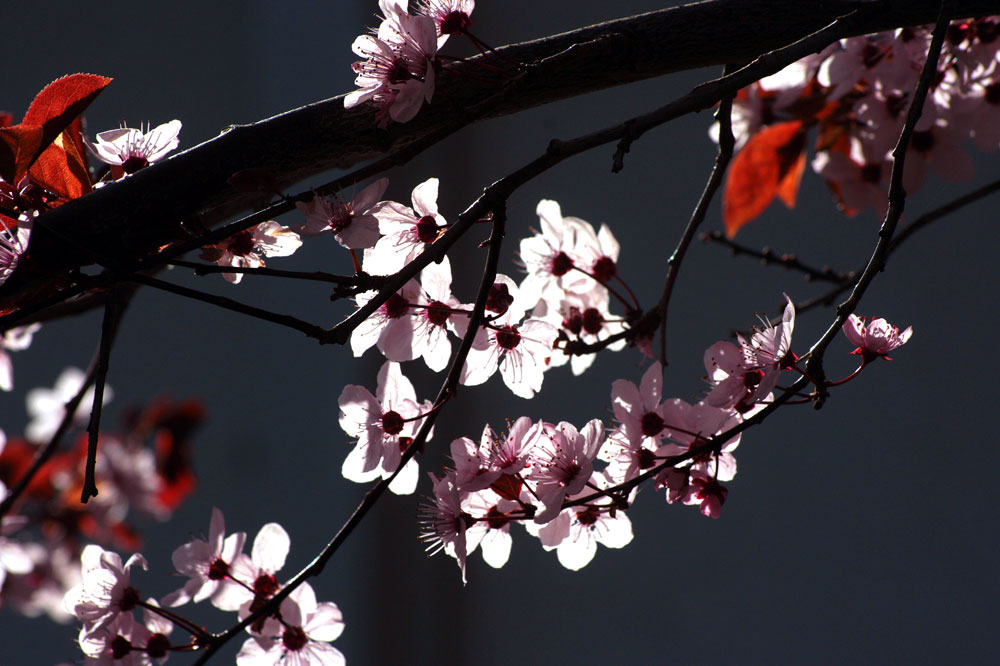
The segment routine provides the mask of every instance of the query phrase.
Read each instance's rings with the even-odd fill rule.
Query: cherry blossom
[[[438,373],[447,366],[451,356],[451,345],[448,335],[449,329],[459,335],[465,334],[473,305],[463,304],[451,294],[452,273],[449,260],[446,255],[440,263],[432,263],[422,270],[420,280],[422,295],[412,316],[416,319],[413,329],[413,350],[418,351],[430,369]]]
[[[703,402],[692,405],[679,398],[666,400],[662,407],[662,413],[667,424],[665,428],[666,434],[670,441],[676,444],[666,446],[659,452],[667,456],[678,455],[705,443],[712,437],[738,425],[741,421],[740,415],[732,410],[714,407]],[[737,434],[712,451],[698,455],[693,460],[690,467],[704,471],[720,481],[731,481],[736,475],[736,461],[732,453],[739,445],[742,434]]]
[[[537,483],[536,494],[545,508],[534,516],[535,522],[542,524],[552,520],[560,513],[565,496],[579,494],[593,475],[593,462],[604,440],[603,434],[604,426],[599,419],[590,420],[579,432],[571,423],[562,422],[554,426],[547,424],[539,435],[533,456],[536,463],[527,478]]]
[[[13,227],[0,215],[0,285],[2,285],[16,269],[21,258],[27,249],[30,236],[30,225],[23,224]]]
[[[295,207],[306,216],[306,222],[296,227],[298,233],[304,236],[313,236],[332,231],[340,244],[349,249],[360,249],[373,247],[380,236],[377,218],[372,214],[371,210],[381,197],[389,183],[388,178],[382,178],[372,183],[357,193],[351,201],[344,203],[336,195],[332,197],[322,197],[315,195],[309,203],[297,202]]]
[[[198,602],[208,599],[217,607],[223,610],[236,610],[242,602],[245,591],[230,574],[238,559],[246,556],[241,552],[247,535],[241,531],[225,537],[225,526],[223,514],[219,509],[213,508],[208,540],[195,539],[176,549],[172,555],[173,564],[179,573],[189,577],[188,582],[180,589],[164,597],[162,601],[167,606],[178,606],[191,601]]]
[[[438,35],[437,42],[437,49],[441,48],[451,35],[465,34],[471,23],[470,17],[475,5],[475,0],[423,0],[418,7],[418,13],[433,18]]]
[[[65,608],[83,622],[82,634],[89,635],[107,626],[120,614],[127,613],[139,605],[140,599],[139,592],[130,585],[130,568],[136,565],[148,570],[147,562],[141,554],[133,554],[123,566],[120,555],[112,551],[107,551],[97,545],[91,544],[84,548],[81,556],[82,568],[82,582],[68,591],[64,599]]]
[[[264,257],[277,256],[291,256],[302,244],[299,235],[274,221],[267,221],[249,229],[237,233],[221,243],[204,248],[200,258],[225,266],[245,268],[258,268],[265,265]],[[240,283],[243,273],[222,273],[225,279],[234,284]]]
[[[437,205],[439,182],[438,178],[431,178],[415,186],[411,194],[412,208],[393,201],[380,202],[371,211],[379,221],[379,227],[383,236],[372,249],[365,252],[363,266],[365,271],[373,275],[386,275],[395,273],[423,251],[427,244],[433,243],[447,226],[445,219],[439,214]]]
[[[623,511],[612,510],[609,506],[595,505],[573,506],[563,510],[551,521],[543,525],[530,522],[525,524],[527,531],[539,538],[545,550],[556,550],[559,562],[568,569],[575,571],[580,570],[592,560],[596,553],[598,542],[610,548],[621,548],[631,542],[633,537],[631,522]],[[596,487],[604,489],[614,485],[602,474],[595,474],[590,480]],[[592,494],[593,490],[584,487],[583,494]]]
[[[364,484],[379,477],[389,478],[398,468],[402,453],[410,444],[420,428],[422,417],[433,407],[429,401],[418,404],[413,386],[402,373],[398,363],[386,362],[379,371],[376,395],[372,395],[365,387],[350,384],[344,388],[339,398],[341,428],[350,436],[358,438],[356,445],[343,464],[342,475],[349,480]],[[417,481],[417,462],[412,458],[389,487],[396,494],[408,494],[414,491]]]
[[[26,349],[30,346],[33,334],[40,328],[41,323],[35,323],[26,326],[10,329],[0,335],[0,390],[9,391],[13,389],[13,370],[12,363],[7,351],[20,351]]]
[[[421,324],[411,306],[419,303],[422,297],[420,285],[416,280],[409,280],[400,290],[391,296],[374,312],[357,326],[351,334],[350,344],[353,353],[357,358],[374,345],[391,361],[408,361],[418,357],[422,351],[416,345],[415,329]],[[361,293],[356,298],[357,306],[362,307],[375,297],[376,291]]]
[[[243,645],[236,658],[238,666],[276,666],[284,664],[294,664],[300,666],[340,666],[346,663],[344,655],[329,643],[339,637],[344,629],[343,616],[336,604],[329,602],[317,603],[315,593],[309,583],[302,583],[282,601],[279,610],[281,621],[268,619],[261,630],[250,637]]]
[[[421,507],[421,537],[426,543],[428,553],[432,555],[443,550],[456,559],[462,575],[463,583],[467,582],[466,573],[466,562],[467,554],[466,531],[475,523],[475,519],[464,510],[454,474],[452,471],[439,479],[434,475],[430,474],[434,489],[433,504],[426,504]]]
[[[46,441],[53,436],[64,416],[66,403],[75,396],[85,381],[86,375],[82,370],[74,367],[68,367],[61,373],[52,389],[39,388],[31,389],[26,396],[26,407],[31,420],[25,430],[25,436],[30,440],[36,442]],[[91,387],[84,395],[73,417],[75,424],[86,423],[93,405],[94,391]],[[106,384],[103,396],[103,404],[107,404],[113,397],[113,391]]]
[[[723,341],[714,344],[705,351],[704,360],[710,380],[715,385],[705,400],[710,406],[727,408],[733,407],[742,412],[746,412],[765,399],[776,385],[779,375],[789,361],[791,337],[794,326],[794,304],[786,295],[787,304],[784,310],[781,323],[774,327],[766,321],[761,329],[756,330],[749,341],[738,335],[739,346]]]
[[[181,128],[181,122],[176,119],[151,129],[137,129],[124,127],[99,133],[95,145],[84,135],[84,142],[93,154],[102,161],[112,166],[112,172],[118,169],[125,174],[131,174],[147,166],[160,160],[179,145],[178,135]],[[116,178],[122,175],[115,174]]]
[[[864,363],[868,363],[880,357],[890,361],[888,354],[908,341],[912,334],[912,327],[907,327],[904,331],[900,332],[899,328],[890,324],[883,318],[873,319],[866,327],[865,319],[851,314],[843,327],[844,333],[850,342],[858,347],[850,353],[860,355]]]
[[[466,531],[467,554],[471,554],[480,547],[484,561],[494,568],[502,568],[508,561],[512,545],[510,530],[512,519],[509,514],[519,511],[522,505],[510,499],[505,498],[491,489],[484,489],[467,495],[463,502],[463,506],[469,514],[478,518]]]
[[[378,105],[377,117],[378,127],[386,127],[390,121],[407,122],[416,115],[424,101],[430,103],[434,90],[434,68],[432,62],[437,52],[437,30],[434,20],[426,16],[412,16],[407,13],[406,4],[391,0],[380,0],[380,5],[386,17],[377,31],[377,36],[367,35],[359,36],[352,45],[352,51],[366,60],[354,63],[352,67],[358,75],[355,82],[359,89],[347,95],[344,100],[345,108],[352,108],[368,100]]]
[[[290,538],[282,526],[277,523],[268,523],[261,528],[254,540],[250,558],[242,557],[236,559],[231,568],[231,577],[242,583],[241,587],[235,588],[230,600],[235,603],[242,599],[239,608],[242,617],[255,610],[258,606],[271,597],[282,587],[274,575],[284,566],[290,547]]]
[[[552,325],[540,320],[530,319],[519,325],[510,325],[508,315],[496,320],[489,328],[480,330],[467,358],[460,377],[460,382],[465,385],[478,385],[484,383],[499,369],[504,382],[515,395],[529,400],[540,390],[558,332]]]
[[[88,658],[87,666],[149,666],[152,661],[144,646],[148,644],[152,633],[142,624],[136,621],[131,613],[123,613],[116,616],[110,623],[90,633],[81,634],[79,641],[80,648]]]

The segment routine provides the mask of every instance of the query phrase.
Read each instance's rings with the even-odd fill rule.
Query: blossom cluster
[[[733,105],[733,129],[738,148],[746,145],[760,130],[785,122],[801,121],[804,130],[816,125],[818,129],[812,168],[824,178],[840,209],[849,216],[870,207],[881,217],[887,212],[887,186],[892,163],[890,154],[902,128],[915,84],[925,61],[931,35],[928,27],[912,27],[845,39],[741,90]],[[948,182],[966,181],[973,176],[974,162],[963,144],[970,138],[981,151],[993,152],[1000,148],[1000,94],[1000,58],[997,39],[1000,22],[995,16],[951,23],[922,113],[915,128],[903,174],[903,184],[908,193],[918,190],[930,170]]]
[[[172,560],[178,574],[189,578],[183,587],[157,600],[143,597],[131,580],[134,567],[148,568],[147,560],[136,552],[123,564],[119,554],[92,544],[82,551],[82,572],[79,583],[67,591],[62,601],[66,611],[82,623],[78,642],[89,664],[126,664],[138,666],[165,662],[172,652],[185,652],[205,648],[212,638],[205,630],[173,609],[185,604],[207,600],[219,610],[236,612],[242,621],[283,590],[275,575],[284,567],[291,543],[287,533],[277,522],[264,525],[255,538],[249,555],[243,552],[247,534],[240,532],[226,535],[223,513],[213,508],[208,538],[191,540],[174,551]],[[328,643],[338,638],[344,627],[340,610],[331,602],[318,602],[309,583],[302,583],[281,600],[278,610],[248,625],[249,637],[236,657],[239,666],[266,666],[288,663],[334,665],[346,663],[342,653]],[[186,641],[173,642],[170,636],[176,627],[191,635]],[[142,620],[134,615],[141,608]]]
[[[11,489],[26,476],[41,448],[46,446],[65,417],[69,419],[73,447],[52,455],[43,470],[31,479],[3,519],[0,535],[0,604],[30,616],[44,614],[61,623],[71,619],[61,600],[68,589],[79,582],[81,575],[81,559],[85,541],[122,548],[136,548],[141,536],[132,521],[135,515],[166,520],[195,486],[187,452],[192,433],[203,417],[202,408],[195,400],[176,404],[162,399],[128,415],[124,432],[101,431],[94,473],[101,492],[84,505],[79,502],[87,450],[87,436],[78,430],[85,423],[93,400],[93,389],[86,393],[75,414],[65,416],[65,404],[77,393],[84,382],[84,372],[71,367],[62,374],[52,389],[36,388],[26,394],[30,420],[24,438],[7,440],[0,430],[0,501],[7,499]],[[111,388],[105,388],[104,400],[111,399]]]
[[[420,6],[417,14],[410,15],[406,0],[378,0],[384,17],[374,33],[359,36],[352,45],[353,52],[365,59],[352,65],[357,77],[355,82],[359,89],[344,97],[344,108],[351,108],[367,102],[377,106],[377,124],[384,129],[391,121],[403,123],[412,120],[425,102],[430,103],[434,92],[437,51],[452,34],[464,34],[470,24],[469,16],[474,8],[474,0],[429,0]]]

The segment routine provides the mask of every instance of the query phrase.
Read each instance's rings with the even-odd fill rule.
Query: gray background
[[[518,527],[510,563],[497,572],[473,555],[465,588],[450,557],[426,558],[416,537],[417,497],[386,497],[314,584],[320,599],[338,602],[348,627],[336,644],[353,664],[440,663],[986,663],[995,653],[998,511],[991,485],[999,459],[990,415],[996,412],[994,257],[997,235],[993,201],[954,214],[915,238],[876,281],[860,311],[916,328],[911,344],[834,394],[823,411],[791,406],[746,435],[737,455],[740,469],[719,522],[705,519],[692,508],[665,505],[661,494],[646,488],[631,511],[636,540],[621,552],[603,549],[581,573],[568,572]],[[293,537],[286,577],[309,560],[351,512],[365,490],[340,478],[340,465],[350,446],[336,422],[338,393],[347,382],[373,386],[380,359],[374,352],[357,361],[344,349],[319,347],[296,333],[147,289],[130,307],[114,352],[109,380],[117,395],[105,421],[112,426],[122,408],[162,395],[203,397],[211,419],[195,440],[200,489],[167,524],[143,525],[151,571],[133,579],[143,593],[159,597],[181,584],[170,576],[170,552],[193,534],[206,533],[211,506],[223,508],[229,528],[254,534],[266,522],[279,521]],[[352,88],[350,41],[374,20],[375,2],[257,2],[240,3],[41,3],[4,9],[2,104],[18,118],[43,84],[65,73],[87,70],[116,78],[87,113],[91,134],[128,122],[183,120],[182,148],[210,138],[228,124],[251,122]],[[532,225],[538,199],[556,198],[567,214],[610,224],[622,245],[620,271],[648,306],[660,292],[664,264],[708,175],[714,152],[703,113],[652,132],[635,145],[622,175],[610,175],[611,148],[574,158],[521,189],[512,200],[503,271],[514,274],[513,247]],[[663,104],[713,73],[706,71],[678,75],[575,99],[464,130],[391,175],[388,197],[407,202],[412,187],[433,174],[441,178],[441,210],[452,218],[486,185],[537,155],[551,138],[568,138]],[[671,313],[667,394],[692,399],[703,389],[702,351],[732,328],[753,324],[755,311],[776,311],[783,290],[802,300],[823,288],[697,243],[683,269]],[[449,406],[431,444],[440,452],[452,438],[523,415],[581,423],[598,416],[610,422],[609,383],[620,376],[638,382],[643,367],[636,351],[601,357],[580,382],[565,369],[548,373],[542,395],[529,402],[512,396],[496,379]],[[863,264],[879,224],[870,211],[851,220],[839,215],[817,175],[807,172],[796,212],[777,206],[739,235],[742,243],[798,252],[804,260],[847,270]],[[476,33],[490,44],[510,43],[662,6],[651,2],[524,2],[482,3],[474,15]],[[64,365],[86,366],[98,339],[98,314],[45,326],[32,349],[14,355],[16,392],[0,395],[2,426],[13,436],[24,423],[24,390],[51,385]],[[233,290],[218,277],[190,278],[176,271],[172,279],[328,324],[342,317],[320,289],[250,278]],[[76,658],[75,629],[0,611],[3,664],[51,663]],[[347,272],[350,260],[330,239],[319,239],[279,266]],[[965,191],[932,177],[907,206],[912,216]],[[802,353],[828,324],[833,314],[812,312],[797,321],[793,349]],[[432,397],[440,379],[415,363],[406,367],[422,399]],[[828,358],[831,377],[854,369],[847,342],[839,339]],[[478,281],[480,254],[469,240],[454,261]],[[996,162],[980,155],[977,184],[992,179]],[[224,614],[206,609],[198,617],[212,629],[223,629]],[[705,226],[721,228],[717,205]]]

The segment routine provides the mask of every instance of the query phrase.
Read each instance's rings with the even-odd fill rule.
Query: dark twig
[[[96,353],[88,373],[78,391],[65,405],[65,412],[56,431],[50,438],[48,442],[37,451],[30,467],[12,488],[7,496],[0,504],[0,518],[8,514],[16,502],[25,491],[40,469],[52,456],[56,451],[62,439],[71,427],[77,410],[87,391],[94,383],[97,371],[98,360]]]
[[[246,274],[316,281],[341,285],[358,287],[358,291],[364,291],[376,288],[383,280],[382,278],[363,274],[349,276],[339,275],[318,271],[311,272],[276,269],[268,267],[235,267],[201,263],[182,260],[170,260],[170,264],[175,266],[192,269],[196,275],[203,276],[208,274],[229,273]]]
[[[360,504],[320,554],[294,577],[277,593],[240,622],[221,634],[214,636],[196,662],[195,666],[206,663],[222,646],[253,623],[277,611],[283,599],[306,580],[319,574],[333,555],[371,509],[403,468],[422,448],[441,410],[436,409],[426,416],[413,442],[401,456],[397,469],[391,476],[380,481],[366,493]],[[502,241],[505,233],[506,215],[506,205],[501,201],[493,210],[492,222],[493,226],[492,234],[487,242],[488,248],[487,260],[467,332],[453,360],[447,376],[435,401],[435,405],[441,405],[456,394],[461,372],[478,329],[483,321],[487,299],[497,273]]]
[[[96,365],[93,406],[87,429],[88,437],[88,446],[83,487],[81,493],[81,503],[87,503],[90,498],[98,496],[98,489],[96,485],[96,462],[99,433],[106,381],[112,344],[117,332],[123,311],[126,304],[118,288],[114,287],[109,291],[105,302],[100,341]]]
[[[850,279],[851,274],[838,273],[828,266],[821,269],[805,264],[795,254],[783,254],[779,255],[770,247],[759,250],[738,243],[726,237],[721,231],[704,232],[701,236],[702,241],[715,243],[727,247],[733,256],[745,255],[759,259],[763,265],[778,265],[790,270],[802,273],[808,281],[819,281],[828,282],[839,285]]]
[[[877,273],[884,270],[892,237],[905,207],[906,193],[902,182],[906,156],[909,142],[921,113],[931,83],[935,76],[943,42],[955,7],[955,0],[942,0],[925,62],[908,108],[906,118],[897,143],[892,152],[893,161],[888,196],[888,208],[885,219],[878,233],[878,239],[868,264],[858,279],[848,299],[838,306],[836,319],[807,354],[806,373],[815,380],[821,382],[825,379],[822,362],[825,350],[847,321]],[[824,398],[821,394],[814,403],[817,409],[823,405]]]
[[[657,308],[660,324],[660,346],[659,351],[660,361],[663,366],[667,366],[666,349],[666,326],[670,299],[682,263],[687,250],[706,214],[709,206],[720,185],[733,154],[735,142],[732,130],[731,115],[734,96],[730,95],[721,100],[719,108],[715,115],[719,123],[718,151],[714,165],[705,187],[682,235],[667,262],[667,273],[663,290]],[[728,65],[724,73],[730,69]]]

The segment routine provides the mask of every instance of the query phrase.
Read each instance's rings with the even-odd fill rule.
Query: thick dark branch
[[[618,20],[500,49],[505,59],[528,65],[522,73],[489,74],[473,62],[453,64],[441,75],[435,100],[410,123],[377,130],[371,108],[343,109],[343,97],[324,100],[251,125],[235,126],[216,138],[48,213],[33,235],[30,249],[46,275],[60,275],[88,262],[76,250],[81,242],[101,246],[106,254],[127,262],[183,237],[181,222],[194,222],[209,227],[250,206],[252,197],[231,187],[227,181],[235,172],[256,167],[270,173],[282,187],[331,168],[345,168],[392,153],[455,124],[456,114],[470,119],[502,116],[547,103],[654,76],[707,66],[747,61],[817,30],[852,8],[862,6],[849,34],[863,34],[901,26],[934,22],[938,3],[928,0],[845,3],[836,1],[803,3],[799,0],[711,0]],[[48,278],[36,274],[11,277],[0,289],[0,303],[13,303],[17,296]],[[956,16],[967,17],[1000,13],[1000,0],[965,0],[957,4]],[[475,68],[475,76],[464,76],[468,68]],[[489,99],[489,109],[476,108]],[[77,244],[62,242],[70,236]],[[58,233],[45,233],[48,226]],[[515,76],[515,85],[505,86]]]

